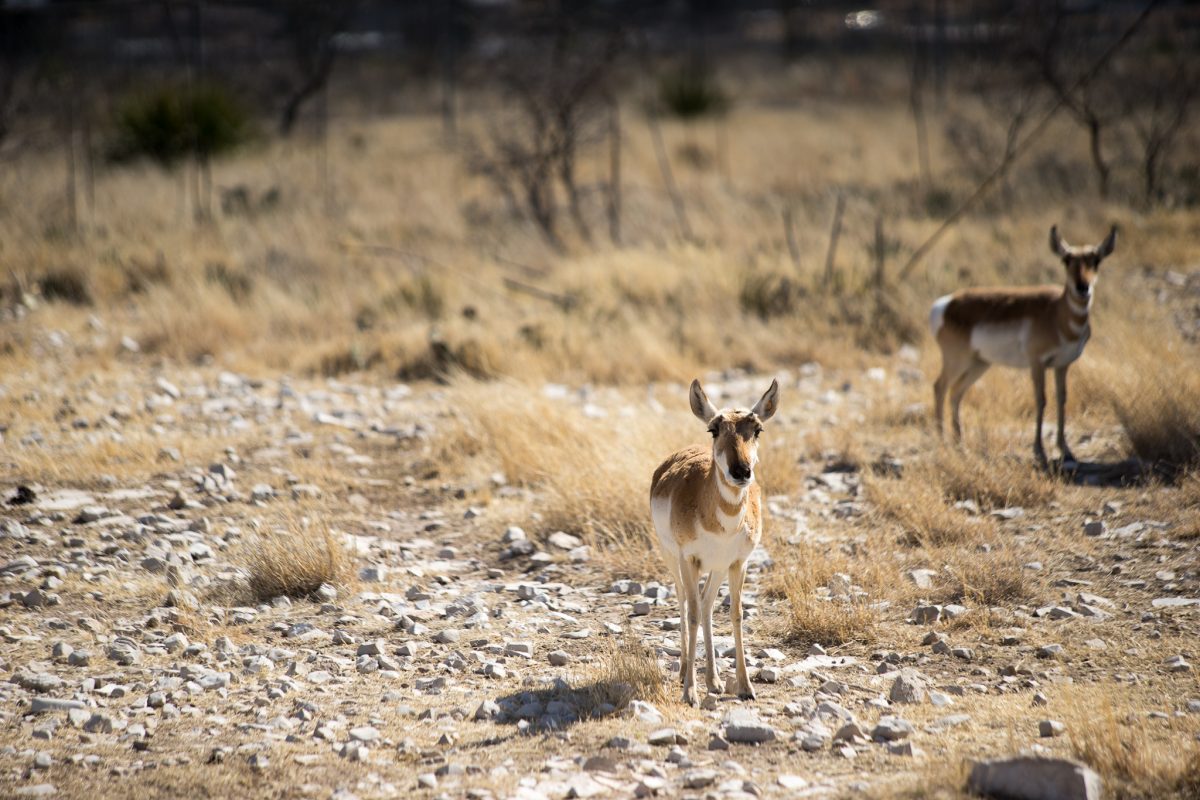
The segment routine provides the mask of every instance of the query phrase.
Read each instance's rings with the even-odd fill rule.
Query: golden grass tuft
[[[589,706],[594,708],[604,704],[609,704],[619,709],[633,700],[640,700],[652,703],[666,703],[668,699],[668,685],[653,649],[638,640],[624,640],[611,642],[601,657],[595,680],[586,689],[586,699]]]
[[[543,532],[562,530],[576,534],[605,554],[604,560],[624,574],[640,577],[661,577],[657,551],[649,510],[649,484],[654,469],[668,454],[691,442],[702,441],[702,427],[683,412],[661,414],[643,406],[625,414],[590,419],[580,408],[564,400],[547,397],[541,390],[507,382],[481,383],[461,379],[453,385],[451,404],[458,414],[455,423],[447,426],[437,448],[440,461],[451,469],[466,470],[471,457],[478,454],[515,483],[537,488],[542,496],[537,507],[543,518],[539,526]],[[686,411],[686,401],[680,396],[678,405]]]
[[[906,543],[928,548],[959,544],[975,540],[987,528],[988,523],[949,506],[940,488],[927,478],[919,477],[917,468],[908,468],[902,478],[863,477],[866,497],[874,508],[874,512],[881,520],[898,526]]]
[[[1200,388],[1200,374],[1196,370],[1194,361],[1167,360],[1156,365],[1154,369],[1126,373],[1123,380],[1109,388],[1109,398],[1113,411],[1121,426],[1131,453],[1144,461],[1161,464],[1173,471],[1200,468]]]
[[[1031,508],[1043,506],[1055,497],[1057,485],[1037,470],[1031,457],[1000,454],[989,446],[980,451],[949,447],[941,448],[931,457],[927,474],[940,488],[945,500],[953,501],[971,500],[984,510],[1016,506]]]
[[[967,603],[978,606],[1009,606],[1028,600],[1033,593],[1026,572],[1015,559],[992,552],[971,551],[954,553],[939,572],[929,599],[937,603]]]
[[[786,616],[782,621],[782,633],[787,640],[805,645],[816,643],[825,646],[836,646],[852,642],[869,643],[874,640],[878,614],[869,607],[867,599],[842,600],[833,599],[818,592],[819,588],[826,587],[837,573],[849,574],[853,582],[861,584],[868,591],[875,589],[879,582],[875,571],[865,573],[865,577],[856,577],[853,567],[863,567],[847,558],[829,554],[815,545],[801,544],[783,550],[779,560],[767,579],[766,591],[768,595],[784,598],[787,602]],[[869,569],[873,570],[878,565],[872,561]],[[862,564],[870,562],[864,558]]]
[[[1160,728],[1133,707],[1127,708],[1131,715],[1119,722],[1117,706],[1123,701],[1111,696],[1097,696],[1097,690],[1077,690],[1070,698],[1065,721],[1073,750],[1077,756],[1097,770],[1105,780],[1108,796],[1121,800],[1140,798],[1185,799],[1200,797],[1200,745],[1196,745],[1194,723],[1178,722]]]
[[[303,520],[284,529],[261,535],[258,541],[251,545],[246,564],[249,573],[248,588],[255,601],[267,601],[280,596],[298,598],[310,596],[324,583],[335,585],[343,584],[349,579],[351,569],[350,558],[337,535],[324,526]]]

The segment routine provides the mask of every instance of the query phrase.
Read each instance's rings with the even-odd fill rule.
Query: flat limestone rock
[[[1102,796],[1102,780],[1096,772],[1084,765],[1071,760],[1022,756],[1011,758],[976,762],[972,768],[968,782],[968,791],[985,797],[1002,798],[1006,800],[1099,800]]]

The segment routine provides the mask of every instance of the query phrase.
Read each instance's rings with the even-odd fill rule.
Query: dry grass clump
[[[928,548],[959,544],[972,541],[984,530],[987,523],[949,506],[939,486],[931,481],[928,468],[922,470],[910,468],[901,479],[864,476],[864,487],[867,499],[874,507],[874,511],[882,520],[893,523],[899,527],[906,543]]]
[[[857,581],[849,559],[830,555],[813,545],[803,544],[786,549],[767,580],[766,594],[787,599],[786,617],[782,622],[784,636],[790,641],[806,644],[817,643],[826,646],[835,646],[851,642],[868,643],[874,640],[878,614],[869,607],[870,598],[839,599],[819,590],[844,581],[847,575],[853,583],[861,582],[874,589],[880,579],[871,568]]]
[[[703,441],[699,424],[688,426],[689,414],[658,413],[646,407],[591,418],[567,400],[551,398],[538,389],[505,382],[485,384],[464,380],[455,383],[450,403],[458,412],[458,422],[449,428],[438,446],[449,464],[456,458],[460,469],[468,469],[462,454],[478,454],[516,483],[537,488],[541,494],[538,509],[542,516],[541,530],[562,530],[579,535],[605,553],[605,560],[623,573],[643,577],[660,577],[657,559],[646,554],[657,549],[649,513],[649,487],[654,468],[670,453],[691,442]],[[686,410],[686,403],[680,397],[680,407]]]
[[[1176,720],[1168,727],[1161,727],[1144,718],[1144,713],[1130,705],[1125,722],[1119,722],[1112,696],[1096,697],[1096,691],[1080,691],[1072,698],[1066,721],[1068,733],[1076,755],[1097,770],[1104,778],[1108,796],[1121,800],[1148,798],[1200,798],[1200,748],[1194,740],[1196,730],[1187,730],[1188,723]]]
[[[248,588],[255,601],[268,601],[281,595],[296,598],[311,596],[324,582],[334,585],[344,583],[350,575],[350,560],[340,539],[325,526],[303,520],[296,524],[289,524],[287,528],[264,534],[251,547],[246,564],[249,573]]]
[[[1043,506],[1054,498],[1057,486],[1036,470],[1032,458],[1026,457],[1001,456],[990,447],[977,452],[961,448],[944,447],[937,450],[928,463],[928,476],[936,482],[945,498],[950,501],[972,500],[983,510],[1016,506],[1030,508]]]
[[[1029,599],[1032,592],[1026,573],[1015,559],[994,553],[971,552],[958,552],[939,572],[929,599],[936,603],[968,603],[974,606],[1010,606]]]
[[[1120,423],[1132,454],[1145,461],[1162,465],[1173,471],[1188,470],[1200,467],[1200,380],[1194,360],[1187,362],[1180,353],[1174,359],[1159,358],[1153,370],[1125,371],[1118,382],[1110,385],[1108,392],[1113,411]]]
[[[652,703],[664,703],[668,701],[667,685],[654,651],[639,640],[622,640],[610,644],[600,660],[600,666],[594,682],[588,686],[585,693],[588,706],[597,707],[606,703],[620,709],[633,700],[640,700]]]

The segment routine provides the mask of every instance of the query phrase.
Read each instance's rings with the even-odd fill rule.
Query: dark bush
[[[38,279],[38,284],[41,296],[47,301],[60,301],[79,306],[87,306],[92,304],[93,300],[87,280],[81,271],[75,268],[62,268],[47,273]]]
[[[728,99],[709,71],[694,67],[685,67],[665,74],[659,78],[658,93],[659,102],[668,114],[684,120],[691,120],[708,115],[722,114],[728,108]]]
[[[228,91],[218,85],[200,85],[193,87],[166,86],[127,99],[118,111],[116,122],[116,140],[112,153],[115,160],[129,160],[142,157],[151,158],[166,168],[190,154],[206,160],[232,150],[246,141],[250,135],[249,115]]]

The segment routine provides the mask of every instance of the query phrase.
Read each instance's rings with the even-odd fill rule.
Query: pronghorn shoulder
[[[651,496],[663,496],[673,494],[684,485],[704,479],[711,469],[712,458],[710,449],[702,445],[695,445],[676,452],[670,456],[655,470],[651,485]]]

